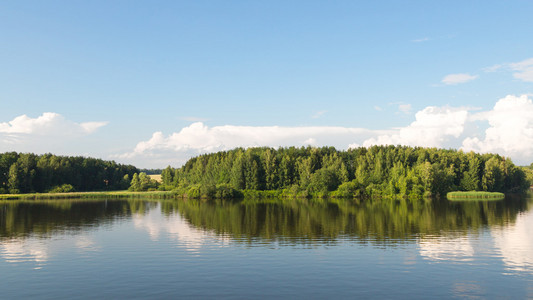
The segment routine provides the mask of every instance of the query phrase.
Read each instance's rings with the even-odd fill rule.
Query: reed
[[[456,192],[451,192],[447,193],[447,198],[450,200],[501,200],[505,198],[504,194],[499,192],[495,192],[473,191],[454,191]]]

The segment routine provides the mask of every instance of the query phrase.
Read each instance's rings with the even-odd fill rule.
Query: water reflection
[[[87,235],[79,235],[74,238],[74,242],[75,246],[78,250],[78,251],[83,253],[86,252],[92,252],[101,251],[101,246],[91,237]]]
[[[132,218],[135,228],[146,231],[153,241],[159,241],[164,237],[172,241],[176,241],[179,246],[191,252],[196,253],[204,245],[208,243],[224,243],[229,240],[222,235],[218,235],[213,232],[196,228],[186,221],[178,214],[171,214],[161,215],[161,203],[150,203],[157,205],[157,209],[146,210],[142,212],[138,211],[132,214]]]
[[[500,252],[505,264],[510,271],[516,271],[533,273],[533,234],[530,232],[533,227],[533,214],[531,212],[519,214],[515,223],[500,227],[492,228],[491,233],[494,238],[495,246]]]
[[[46,244],[37,240],[32,240],[28,241],[24,240],[10,240],[8,241],[2,241],[0,253],[7,262],[14,263],[33,261],[39,264],[45,263],[48,259],[48,248]]]
[[[308,200],[296,201],[146,201],[140,200],[122,201],[14,201],[0,202],[0,254],[5,261],[10,263],[33,262],[38,267],[46,264],[58,249],[71,248],[80,253],[92,253],[106,250],[92,234],[95,230],[114,227],[131,221],[132,228],[147,235],[153,243],[168,243],[192,253],[198,253],[206,246],[217,247],[233,243],[254,246],[268,245],[278,247],[300,245],[312,246],[331,245],[347,242],[391,248],[401,245],[416,245],[419,256],[423,259],[438,262],[470,263],[491,249],[491,255],[498,255],[509,271],[533,273],[533,235],[527,231],[533,227],[533,213],[530,209],[531,199],[510,199],[504,201],[474,202],[424,201],[409,202],[387,201]],[[458,295],[470,285],[459,285],[453,288]]]
[[[55,233],[61,232],[65,233],[67,232],[76,233],[81,231],[86,228],[104,226],[111,224],[114,220],[126,217],[130,214],[128,203],[123,201],[108,201],[66,200],[48,200],[44,201],[6,201],[0,202],[0,241],[9,238],[30,236],[49,237]]]
[[[237,240],[252,240],[258,238],[271,241],[282,240],[301,242],[318,240],[325,241],[334,241],[340,237],[393,246],[397,243],[409,242],[437,237],[454,238],[477,232],[481,229],[493,226],[501,227],[513,225],[518,214],[526,209],[526,201],[460,203],[444,201],[423,202],[369,201],[362,202],[346,201],[311,201],[287,201],[224,202],[220,201],[205,202],[199,201],[179,201],[162,203],[163,213],[170,214],[177,212],[195,227],[213,231],[219,234],[229,234]]]
[[[443,261],[465,262],[473,260],[474,252],[474,247],[468,237],[451,238],[449,237],[438,237],[434,238],[423,238],[419,240],[420,255],[425,258],[432,260]]]

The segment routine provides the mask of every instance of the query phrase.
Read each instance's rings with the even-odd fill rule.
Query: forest
[[[0,194],[13,194],[28,193],[90,191],[119,190],[126,189],[130,186],[131,178],[140,171],[132,165],[117,164],[113,161],[106,161],[99,159],[82,157],[58,156],[50,154],[38,155],[27,153],[8,152],[0,154]]]
[[[374,197],[399,197],[420,198],[424,196],[442,196],[451,191],[480,191],[514,193],[526,191],[533,180],[533,167],[516,167],[510,159],[494,154],[465,153],[457,150],[400,146],[374,146],[369,148],[361,148],[339,151],[332,147],[244,148],[202,155],[192,158],[179,168],[168,167],[161,171],[161,185],[133,165],[125,165],[93,158],[9,152],[0,154],[0,194],[42,193],[55,192],[128,190],[133,191],[157,190],[174,191],[179,195],[189,198],[233,198],[246,196],[289,197],[337,197],[341,198]]]
[[[481,154],[454,150],[401,146],[374,146],[369,148],[361,148],[339,151],[332,147],[295,147],[274,149],[265,147],[259,148],[237,149],[199,156],[191,159],[181,168],[168,167],[162,171],[162,183],[160,190],[176,190],[180,193],[191,198],[230,198],[238,194],[253,195],[256,190],[283,196],[311,197],[405,197],[442,196],[451,191],[480,191],[518,193],[526,191],[530,186],[524,169],[514,165],[510,159],[494,154]]]

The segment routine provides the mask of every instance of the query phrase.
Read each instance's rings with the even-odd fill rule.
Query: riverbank
[[[124,190],[122,191],[109,191],[87,192],[58,193],[40,193],[18,194],[0,194],[0,200],[32,200],[55,199],[85,199],[106,198],[110,199],[133,198],[156,198],[160,199],[177,197],[177,193],[170,191],[161,191],[139,192],[133,192]]]
[[[215,194],[210,197],[206,195],[196,194],[191,194],[178,191],[147,191],[135,192],[124,190],[119,191],[74,192],[70,193],[40,193],[18,194],[0,194],[0,200],[38,200],[61,199],[130,199],[141,198],[164,199],[307,199],[311,198],[326,199],[334,199],[338,198],[351,199],[371,198],[401,200],[419,200],[425,197],[421,195],[406,197],[385,197],[380,195],[376,195],[364,197],[355,197],[351,195],[348,197],[332,192],[320,194],[291,193],[287,190],[267,191],[244,190],[231,197],[227,195],[219,195]],[[505,198],[504,193],[490,192],[451,192],[446,195],[449,200],[500,200]]]

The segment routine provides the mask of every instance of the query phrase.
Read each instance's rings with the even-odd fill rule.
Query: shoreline
[[[157,198],[174,198],[178,196],[175,192],[167,191],[132,192],[130,191],[123,190],[121,191],[103,191],[83,192],[61,193],[41,193],[19,194],[0,194],[0,200],[31,200],[54,199],[83,199],[106,198],[116,199],[123,198],[140,198],[144,197]]]

